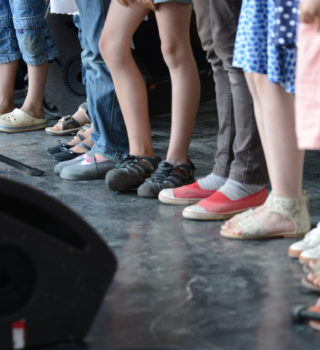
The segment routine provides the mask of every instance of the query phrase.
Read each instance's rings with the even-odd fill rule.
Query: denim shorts
[[[22,57],[27,64],[32,65],[39,65],[43,63],[54,59],[58,54],[58,52],[48,28],[45,18],[47,6],[45,0],[0,0],[0,63],[6,63],[20,59]]]
[[[192,4],[192,0],[154,0],[154,4],[158,4],[168,2],[179,2],[187,4]]]

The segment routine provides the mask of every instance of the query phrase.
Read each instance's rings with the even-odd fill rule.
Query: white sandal
[[[295,230],[292,232],[286,232],[268,233],[265,229],[255,218],[254,211],[244,212],[239,218],[237,225],[241,229],[241,234],[239,235],[229,232],[224,225],[219,233],[224,237],[243,240],[258,239],[265,239],[278,237],[287,238],[299,238],[304,236],[310,229],[311,225],[308,210],[308,199],[304,196],[298,199],[294,199],[278,197],[270,194],[264,206],[269,212],[278,213],[290,219],[295,225]]]

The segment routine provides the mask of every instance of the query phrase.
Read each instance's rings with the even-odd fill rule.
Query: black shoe
[[[67,150],[73,147],[73,146],[63,142],[59,143],[57,146],[49,147],[47,150],[47,152],[51,155],[56,154],[54,153],[58,153],[67,149]]]
[[[106,183],[109,188],[113,191],[125,192],[130,190],[135,189],[141,185],[145,180],[145,179],[150,177],[157,167],[161,159],[158,157],[154,158],[148,157],[139,157],[128,155],[120,163],[116,165],[115,169],[109,171],[106,176]]]
[[[162,189],[169,188],[174,188],[193,183],[195,181],[194,177],[194,173],[195,167],[190,160],[187,164],[183,164],[175,165],[170,163],[166,161],[162,161],[158,166],[157,170],[153,173],[151,177],[144,182],[138,189],[138,195],[142,197],[157,198],[159,193]]]

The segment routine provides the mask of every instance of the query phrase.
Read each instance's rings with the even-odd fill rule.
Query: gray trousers
[[[254,115],[253,104],[242,70],[232,67],[234,44],[242,0],[194,0],[194,6],[196,14],[198,30],[202,45],[207,54],[207,58],[213,69],[219,124],[217,143],[217,149],[213,171],[217,175],[248,184],[265,184],[268,180],[267,169]]]

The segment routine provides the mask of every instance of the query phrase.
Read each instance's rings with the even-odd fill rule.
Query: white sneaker
[[[299,262],[303,264],[307,264],[308,262],[312,260],[316,260],[320,259],[320,244],[317,245],[317,246],[311,249],[304,250],[300,255],[299,258]]]
[[[301,240],[290,245],[288,252],[289,256],[296,258],[298,258],[305,250],[309,250],[314,248],[320,245],[320,221],[317,226],[313,229],[307,233],[303,240]],[[320,249],[319,252],[320,254]]]

